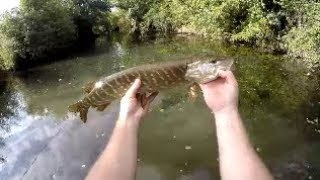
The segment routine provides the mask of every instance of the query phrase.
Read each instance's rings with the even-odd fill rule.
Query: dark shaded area
[[[19,102],[17,102],[14,92],[10,87],[9,82],[5,81],[0,81],[0,103],[1,101],[0,108],[0,129],[6,131],[10,131],[11,122],[9,120],[10,117],[15,116],[16,113],[15,108],[19,106]],[[0,140],[0,147],[3,142],[4,141]]]

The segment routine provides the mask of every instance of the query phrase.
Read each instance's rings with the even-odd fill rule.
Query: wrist
[[[132,130],[137,131],[139,128],[139,121],[137,119],[129,118],[123,118],[119,117],[118,121],[116,123],[116,127],[123,129]]]
[[[226,107],[216,110],[212,110],[212,112],[216,117],[216,115],[220,116],[218,115],[223,115],[233,113],[238,112],[238,106],[236,105],[231,105],[227,107]]]
[[[234,118],[231,117],[238,117],[239,115],[238,107],[234,106],[235,107],[230,107],[222,109],[218,111],[213,112],[214,116],[216,121],[227,121]]]

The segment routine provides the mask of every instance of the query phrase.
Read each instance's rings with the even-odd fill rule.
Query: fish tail
[[[87,115],[89,107],[86,107],[82,105],[84,104],[80,101],[76,103],[69,106],[68,108],[70,112],[78,113],[79,111],[80,115],[80,118],[85,124],[87,120]]]

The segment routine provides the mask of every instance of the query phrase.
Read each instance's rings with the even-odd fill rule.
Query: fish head
[[[234,60],[230,58],[221,58],[219,59],[215,58],[211,58],[213,59],[207,58],[209,59],[203,60],[195,61],[187,65],[187,70],[185,76],[185,78],[189,81],[203,84],[214,80],[218,78],[219,76],[218,72],[221,70],[225,71],[230,70],[231,70]]]

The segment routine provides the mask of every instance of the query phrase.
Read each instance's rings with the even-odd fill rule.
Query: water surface
[[[257,151],[272,170],[274,175],[279,179],[298,179],[319,178],[320,166],[318,120],[320,113],[319,82],[316,74],[305,69],[300,65],[280,57],[259,53],[256,49],[227,46],[213,42],[209,42],[193,37],[177,37],[172,39],[160,38],[154,41],[136,44],[119,38],[114,38],[112,43],[101,42],[97,49],[89,53],[78,55],[71,59],[32,69],[25,73],[21,73],[17,76],[12,76],[0,83],[0,112],[0,129],[1,141],[0,147],[4,149],[9,146],[18,143],[9,139],[15,136],[23,136],[28,132],[41,124],[55,123],[47,127],[53,129],[60,124],[70,121],[79,122],[77,117],[67,113],[67,106],[83,96],[81,88],[86,83],[130,67],[148,63],[181,60],[185,58],[206,54],[221,56],[232,56],[236,62],[236,68],[235,73],[240,85],[240,111],[251,139]],[[139,136],[139,160],[138,179],[219,179],[217,147],[212,115],[205,105],[201,96],[193,103],[187,99],[187,85],[166,91],[161,93],[158,101],[152,108],[152,112],[146,117]],[[102,113],[91,111],[88,118],[100,118],[112,112],[116,115],[112,108]],[[5,157],[10,157],[10,154],[1,154],[3,160],[1,164],[3,171],[9,162]],[[78,140],[75,136],[75,141],[81,141],[80,134]],[[95,159],[96,155],[87,154]],[[107,120],[114,121],[115,117]]]

